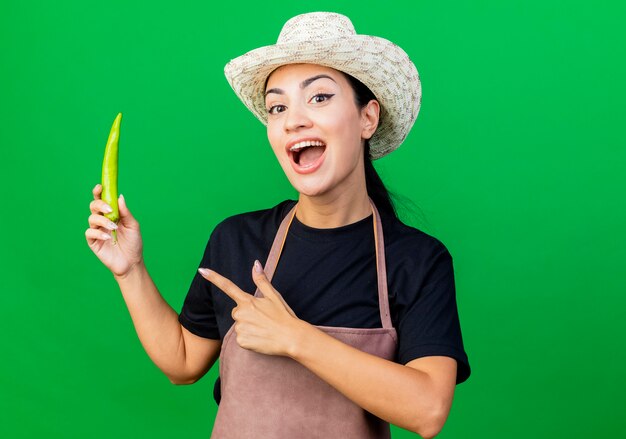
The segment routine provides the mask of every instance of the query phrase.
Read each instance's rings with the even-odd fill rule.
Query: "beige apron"
[[[381,439],[390,438],[390,428],[388,423],[364,410],[298,362],[288,357],[262,354],[242,348],[237,343],[233,325],[224,337],[221,349],[219,369],[220,373],[222,394],[211,437],[213,439],[240,439],[255,438],[272,439],[309,438],[332,439]],[[377,210],[370,198],[373,213],[376,248],[379,306],[383,328],[355,328],[320,326],[316,327],[339,340],[360,350],[393,361],[396,353],[397,335],[390,318],[382,226]],[[297,204],[290,211],[280,225],[265,266],[266,275],[271,281],[286,238],[288,229],[295,214]],[[262,293],[257,289],[254,295],[262,297]]]

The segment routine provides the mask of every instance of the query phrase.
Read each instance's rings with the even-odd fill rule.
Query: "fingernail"
[[[206,276],[208,276],[210,272],[210,270],[205,268],[199,268],[198,271],[199,272],[203,275]]]
[[[120,194],[119,198],[125,202],[125,200],[123,194]]]
[[[111,207],[109,205],[105,205],[105,207],[103,209],[105,213],[111,213],[113,211]]]
[[[254,268],[255,272],[259,274],[263,273],[263,269],[259,261],[257,260],[255,260],[254,264]]]
[[[111,230],[114,230],[118,228],[117,224],[113,223],[114,222],[110,222],[107,224],[107,228]]]

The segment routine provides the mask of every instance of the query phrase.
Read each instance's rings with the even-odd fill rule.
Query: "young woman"
[[[319,12],[295,16],[284,25],[276,45],[259,48],[230,61],[225,69],[227,79],[240,99],[267,127],[268,140],[289,181],[299,193],[298,201],[287,200],[269,209],[241,214],[226,219],[214,229],[179,316],[162,298],[143,264],[140,228],[121,196],[117,246],[112,246],[109,232],[116,227],[102,215],[110,208],[100,199],[101,187],[96,185],[86,235],[90,248],[113,273],[118,282],[143,346],[156,365],[177,385],[198,381],[220,357],[220,384],[216,387],[219,406],[213,429],[213,438],[381,438],[390,437],[389,422],[428,438],[436,435],[442,428],[451,407],[455,385],[468,379],[471,370],[463,345],[457,308],[451,255],[439,240],[398,220],[392,202],[370,161],[397,149],[413,126],[421,101],[421,86],[416,68],[402,49],[382,38],[356,34],[350,20],[341,14]]]

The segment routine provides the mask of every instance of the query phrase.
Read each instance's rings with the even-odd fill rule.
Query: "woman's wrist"
[[[318,329],[304,320],[298,319],[293,328],[292,335],[289,346],[287,346],[286,355],[292,359],[297,361],[302,354],[305,347],[311,342],[311,338],[314,334],[312,333]]]
[[[135,279],[139,276],[146,270],[143,258],[140,259],[140,260],[132,264],[126,272],[122,274],[117,274],[113,273],[115,279],[118,283],[131,281]]]

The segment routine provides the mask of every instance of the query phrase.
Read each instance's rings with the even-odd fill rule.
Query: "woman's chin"
[[[323,188],[319,187],[303,186],[294,186],[294,189],[302,196],[311,197],[315,197],[320,196],[327,192],[328,191]]]
[[[322,195],[326,193],[330,188],[326,182],[322,181],[318,178],[309,178],[303,179],[302,176],[298,175],[291,177],[289,179],[294,189],[301,195],[309,197],[314,197]]]

